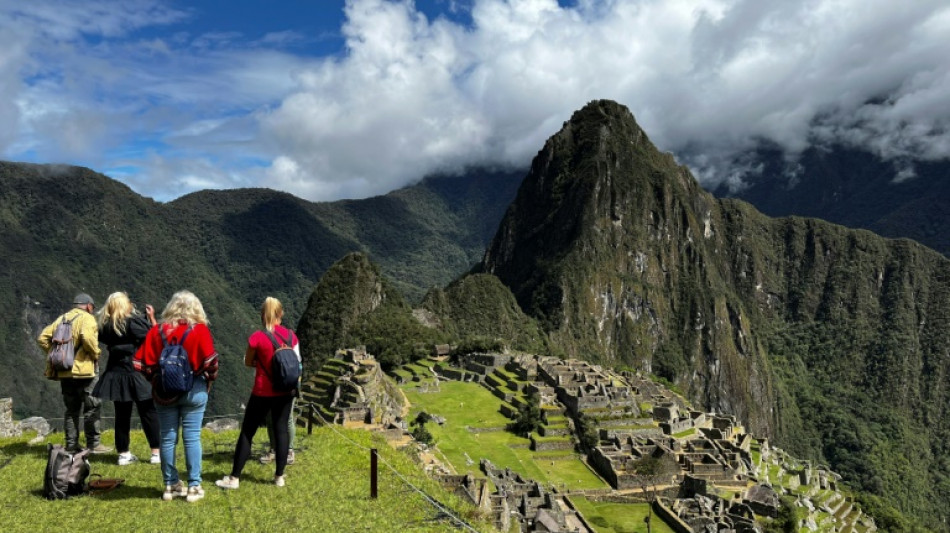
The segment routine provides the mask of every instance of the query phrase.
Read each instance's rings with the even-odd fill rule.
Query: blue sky
[[[590,100],[609,97],[628,106],[655,143],[686,161],[705,184],[725,181],[739,187],[754,169],[732,163],[737,156],[764,139],[784,148],[793,173],[795,156],[808,146],[837,142],[870,150],[893,160],[896,179],[913,179],[915,160],[946,158],[950,150],[950,6],[945,1],[823,0],[456,0],[240,1],[89,0],[0,0],[0,159],[84,165],[114,177],[144,195],[165,201],[202,188],[269,187],[318,201],[379,195],[436,172],[458,172],[472,166],[523,167],[571,114]]]

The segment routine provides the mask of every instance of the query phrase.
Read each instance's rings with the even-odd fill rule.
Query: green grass
[[[572,495],[571,500],[578,509],[595,529],[597,533],[634,533],[647,532],[647,527],[644,519],[649,513],[648,504],[631,504],[596,502],[582,496]],[[673,533],[673,530],[654,513],[651,522],[651,533]]]
[[[168,503],[161,500],[163,485],[159,466],[143,462],[124,467],[116,466],[116,453],[91,457],[92,472],[106,477],[121,477],[127,481],[114,491],[105,494],[75,498],[66,501],[48,502],[42,496],[42,481],[46,460],[46,444],[29,446],[26,438],[0,439],[0,508],[4,532],[55,531],[65,528],[68,520],[81,520],[95,531],[380,531],[444,531],[452,529],[446,522],[432,520],[438,512],[383,464],[379,468],[379,497],[374,500],[369,497],[369,453],[358,446],[378,448],[382,460],[423,490],[460,513],[480,531],[493,531],[486,521],[475,521],[474,509],[443,490],[414,464],[408,456],[391,448],[380,437],[364,431],[338,429],[346,438],[329,428],[317,428],[311,437],[302,429],[298,431],[297,462],[286,470],[287,486],[279,489],[272,484],[274,465],[261,465],[252,458],[245,467],[240,490],[226,491],[215,487],[213,481],[230,472],[236,430],[219,435],[204,431],[203,485],[207,497],[191,505],[180,498]],[[133,432],[132,452],[147,458],[148,449],[141,432]],[[267,436],[259,431],[255,450]],[[112,431],[106,432],[104,441],[112,445]],[[177,465],[184,470],[181,446]],[[61,442],[61,434],[50,438],[50,442]]]
[[[497,411],[503,402],[482,386],[474,383],[450,381],[442,384],[439,393],[419,393],[410,387],[404,387],[405,394],[412,404],[410,419],[421,410],[445,417],[447,423],[442,426],[430,423],[426,426],[435,438],[438,448],[460,475],[469,472],[482,477],[478,464],[479,458],[486,458],[499,467],[509,467],[516,472],[545,484],[578,489],[608,488],[606,484],[571,452],[562,458],[552,458],[552,452],[533,452],[527,448],[531,441],[506,431],[474,432],[467,428],[502,428],[511,422]],[[469,457],[474,463],[468,464]]]

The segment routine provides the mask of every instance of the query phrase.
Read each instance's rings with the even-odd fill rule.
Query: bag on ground
[[[71,370],[75,359],[75,349],[72,331],[72,324],[76,317],[71,320],[67,320],[64,314],[60,321],[56,326],[53,333],[51,341],[51,346],[48,357],[51,366],[54,371],[66,371]]]
[[[278,391],[292,391],[297,389],[299,380],[301,376],[301,363],[296,351],[278,334],[276,339],[275,334],[264,329],[264,332],[272,342],[274,347],[274,355],[271,362],[271,370],[270,375],[273,388]],[[278,344],[277,338],[280,338],[280,343]]]
[[[194,373],[187,352],[183,346],[186,339],[191,330],[190,326],[176,344],[168,341],[165,331],[161,329],[161,335],[163,346],[159,361],[160,383],[165,394],[175,395],[186,393],[190,391],[194,382]]]
[[[46,499],[51,500],[67,499],[73,496],[83,494],[86,490],[86,480],[90,472],[90,466],[88,461],[89,449],[73,453],[67,452],[62,445],[48,444],[48,462],[46,467],[44,479],[43,494]]]

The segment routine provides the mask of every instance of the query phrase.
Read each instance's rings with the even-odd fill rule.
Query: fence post
[[[376,448],[372,448],[371,451],[370,478],[370,496],[372,499],[376,499],[378,495],[378,454]]]
[[[312,431],[314,419],[314,403],[309,403],[308,415],[307,420],[307,431],[308,435],[312,435]]]

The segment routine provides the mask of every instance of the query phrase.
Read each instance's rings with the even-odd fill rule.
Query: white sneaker
[[[130,452],[119,453],[118,460],[118,466],[126,466],[138,461],[138,458]]]
[[[186,501],[192,503],[204,498],[205,494],[201,486],[197,485],[188,488],[187,492]]]
[[[157,453],[153,453],[150,458],[150,464],[160,464],[161,462],[160,455]]]
[[[162,498],[165,501],[169,501],[173,500],[176,496],[181,497],[186,497],[188,494],[188,490],[180,480],[176,484],[172,485],[166,485]]]
[[[238,489],[240,484],[239,478],[230,475],[226,475],[222,479],[215,482],[216,486],[226,489]]]
[[[277,487],[284,487],[285,485],[285,477],[283,476],[275,476],[274,482]]]

